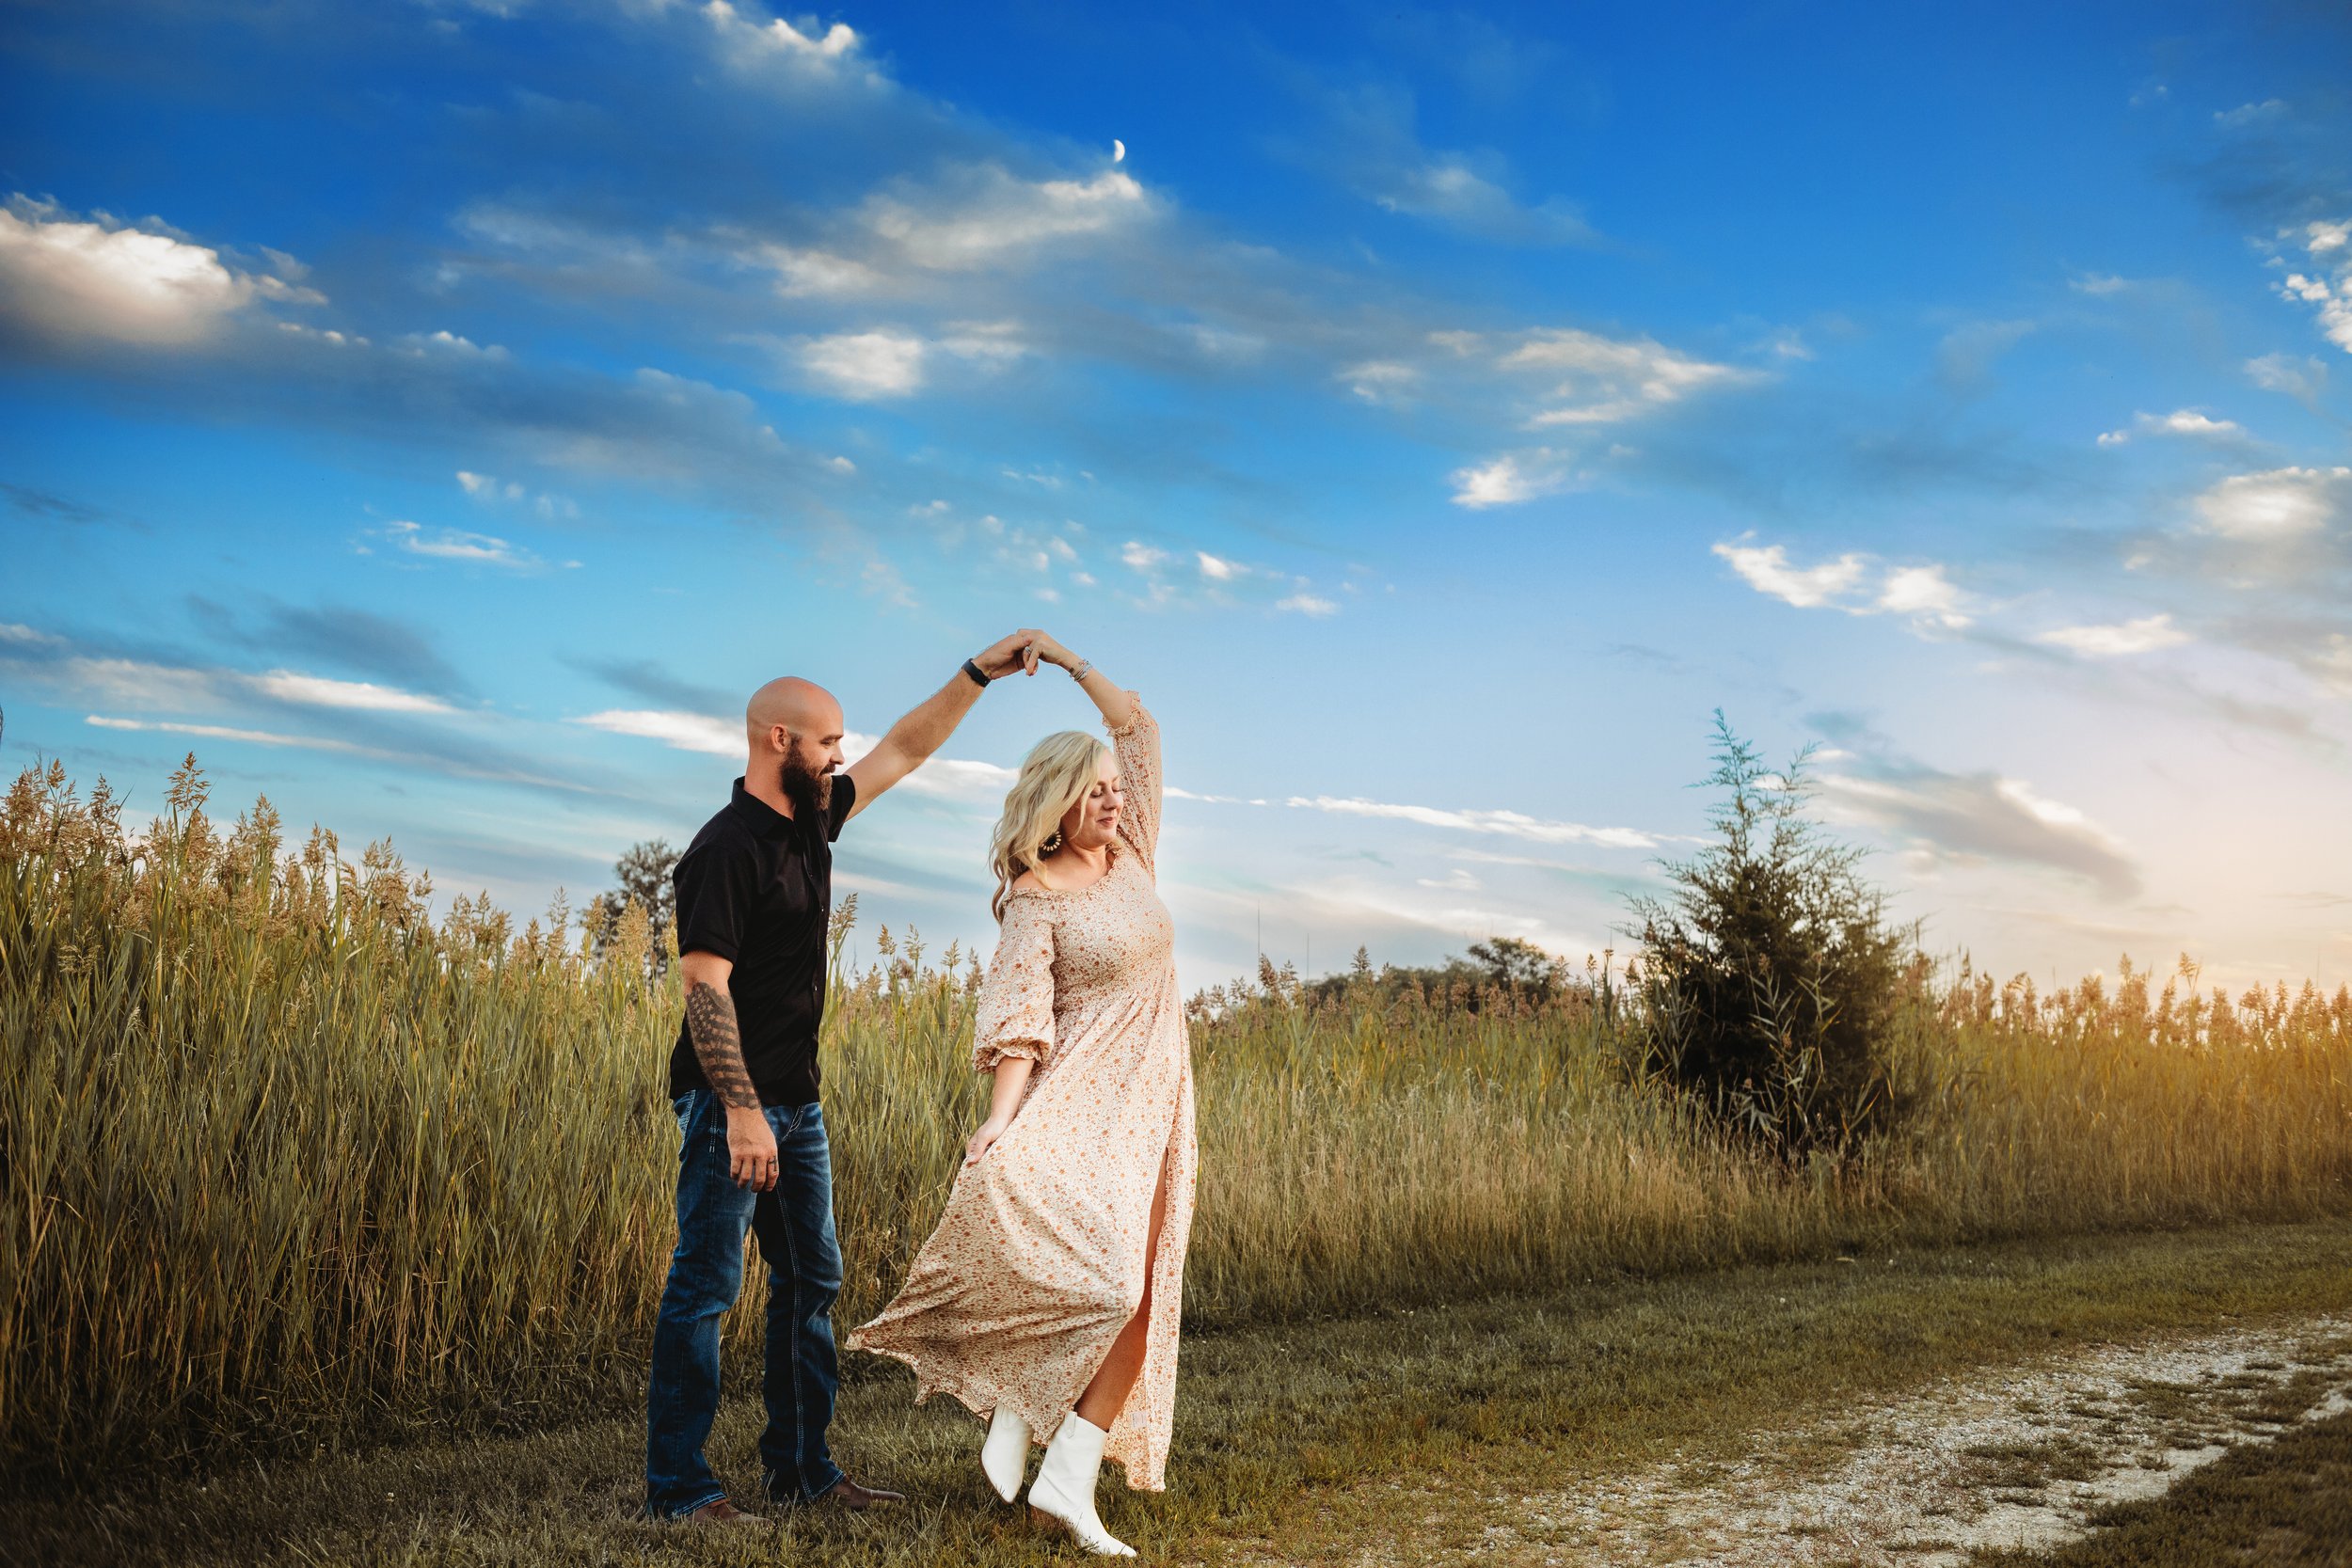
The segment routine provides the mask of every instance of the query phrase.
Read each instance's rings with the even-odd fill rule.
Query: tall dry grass
[[[240,1436],[301,1445],[420,1419],[516,1424],[630,1402],[672,1233],[667,1202],[676,1144],[661,1079],[679,1008],[673,982],[645,986],[642,919],[602,965],[583,959],[561,907],[520,929],[478,900],[429,920],[426,886],[380,844],[351,863],[324,832],[290,848],[264,802],[225,829],[209,820],[192,763],[150,834],[128,836],[106,792],[77,800],[60,770],[20,778],[0,814],[0,1454],[28,1473]],[[1284,974],[1202,995],[1193,1008],[1204,1175],[1186,1286],[1196,1323],[1462,1295],[1620,1270],[1661,1273],[1882,1243],[2308,1214],[2352,1206],[2352,993],[2204,995],[2185,971],[2152,996],[2146,974],[2041,995],[1963,972],[1938,985],[1915,976],[1891,1060],[1914,1117],[1854,1162],[1783,1168],[1727,1148],[1682,1108],[1629,1083],[1624,1004],[1603,976],[1544,1005],[1359,986],[1319,1004]],[[839,1318],[853,1323],[884,1300],[936,1212],[985,1091],[966,1065],[977,968],[953,948],[938,962],[907,936],[861,974],[838,976],[823,1048],[847,1279]],[[757,1300],[734,1316],[738,1366],[751,1362]]]

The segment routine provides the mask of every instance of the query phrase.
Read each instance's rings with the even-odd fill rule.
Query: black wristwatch
[[[962,670],[977,686],[984,688],[991,682],[991,678],[983,673],[973,659],[967,658],[961,666]]]

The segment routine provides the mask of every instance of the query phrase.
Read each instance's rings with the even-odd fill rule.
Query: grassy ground
[[[1105,1519],[1154,1560],[1345,1561],[1398,1532],[1390,1476],[1416,1481],[1414,1536],[1442,1554],[1474,1541],[1491,1492],[1634,1465],[1670,1454],[1732,1456],[1756,1426],[1944,1375],[2099,1342],[2352,1307],[2352,1219],[2301,1225],[2096,1238],[1890,1255],[1648,1281],[1600,1281],[1554,1292],[1195,1338],[1187,1342],[1171,1492],[1154,1497],[1105,1488]],[[903,1486],[917,1502],[887,1518],[794,1518],[723,1530],[635,1523],[641,1434],[634,1420],[596,1418],[513,1438],[435,1444],[192,1480],[140,1477],[109,1493],[0,1503],[0,1557],[37,1562],[458,1564],[651,1563],[1011,1564],[1057,1554],[986,1492],[975,1461],[979,1428],[949,1406],[909,1407],[904,1377],[879,1370],[847,1387],[836,1431],[843,1458],[861,1478]],[[725,1478],[748,1488],[756,1401],[735,1395],[712,1447]]]
[[[1979,1552],[1971,1568],[2338,1568],[2352,1563],[2352,1413],[2290,1432],[2272,1444],[2241,1448],[2188,1478],[2162,1497],[2125,1504],[2104,1511],[2096,1533],[2051,1552]]]

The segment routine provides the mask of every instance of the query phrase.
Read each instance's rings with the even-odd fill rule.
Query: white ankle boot
[[[1067,1416],[1049,1445],[1027,1498],[1032,1509],[1068,1528],[1084,1550],[1096,1555],[1134,1557],[1136,1550],[1109,1534],[1097,1516],[1094,1497],[1106,1433],[1073,1411]]]
[[[1030,1430],[1024,1418],[1007,1406],[999,1405],[993,1414],[979,1461],[984,1472],[1000,1497],[1009,1504],[1018,1499],[1030,1447]]]

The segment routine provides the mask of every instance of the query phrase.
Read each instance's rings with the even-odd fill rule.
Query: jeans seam
[[[666,1512],[661,1516],[666,1520],[675,1521],[679,1520],[716,1501],[724,1500],[726,1494],[723,1488],[689,1506]]]
[[[805,1495],[805,1406],[803,1395],[802,1360],[801,1276],[798,1243],[790,1215],[779,1212],[779,1227],[785,1238],[790,1297],[787,1323],[789,1371],[793,1403],[792,1444],[794,1474],[792,1480],[795,1495]],[[794,1119],[796,1126],[801,1110],[795,1107]]]

